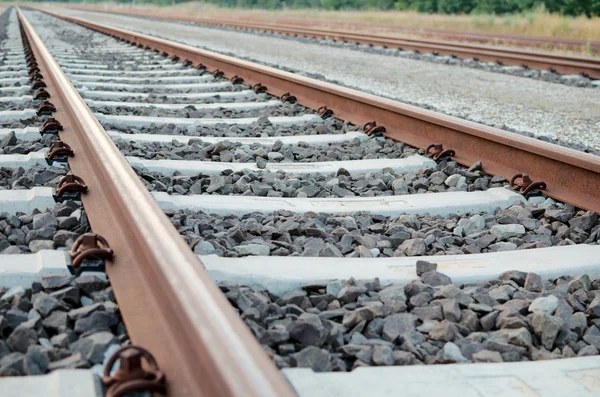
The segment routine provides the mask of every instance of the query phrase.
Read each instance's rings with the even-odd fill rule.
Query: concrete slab
[[[0,121],[7,121],[20,120],[29,118],[37,116],[36,109],[24,109],[26,110],[12,111],[0,111]]]
[[[182,83],[205,82],[214,81],[214,76],[207,74],[201,76],[197,75],[187,76],[155,76],[151,78],[148,76],[140,77],[118,76],[109,76],[74,74],[67,73],[66,75],[71,81],[84,82],[104,82],[108,81],[117,82],[122,82],[131,84],[135,83],[142,84],[151,80],[153,85],[155,82],[172,83]]]
[[[258,117],[240,118],[207,118],[197,119],[183,118],[161,117],[135,116],[120,116],[106,115],[95,112],[94,115],[99,121],[134,127],[147,126],[154,124],[162,125],[173,124],[183,126],[211,126],[219,124],[236,125],[250,125],[258,120]],[[314,122],[312,123],[322,122],[323,120],[320,116],[308,114],[300,116],[285,116],[267,117],[271,124],[287,126],[292,125],[298,125],[307,122]]]
[[[27,74],[26,70],[16,70],[14,71],[4,71],[0,72],[0,78],[13,78],[18,77],[27,76]]]
[[[582,357],[547,361],[508,363],[464,364],[381,367],[360,367],[350,372],[315,373],[311,369],[287,368],[281,371],[300,397],[356,397],[360,396],[379,397],[401,396],[406,397],[440,396],[447,397],[562,397],[566,396],[589,397],[600,395],[600,357]]]
[[[31,95],[24,95],[22,96],[18,96],[0,97],[0,102],[5,103],[9,103],[20,104],[27,103],[33,101],[33,96]]]
[[[17,286],[21,286],[24,288],[30,288],[33,282],[41,282],[43,277],[55,275],[70,275],[68,267],[71,263],[69,251],[63,250],[43,250],[36,253],[12,255],[8,254],[0,254],[0,287],[11,288]]]
[[[28,141],[33,141],[41,139],[40,129],[36,127],[27,127],[20,129],[0,129],[0,139],[4,138],[12,132],[14,132],[17,139]]]
[[[12,214],[14,214],[18,212],[29,213],[35,209],[43,210],[47,208],[51,208],[55,205],[54,194],[54,189],[47,187],[33,187],[32,189],[26,190],[0,190],[0,212],[6,212]]]
[[[103,76],[109,76],[113,75],[118,76],[150,76],[173,75],[198,75],[199,71],[193,68],[187,68],[171,70],[158,70],[148,71],[144,70],[130,71],[116,70],[96,69],[74,68],[70,68],[62,67],[65,73],[74,75],[85,74],[91,74]]]
[[[27,397],[103,397],[104,393],[99,378],[96,377],[91,370],[59,370],[43,376],[11,377],[6,377],[0,378],[0,397],[14,397],[18,396]]]
[[[184,84],[132,84],[122,83],[100,82],[73,82],[74,87],[84,87],[93,88],[98,87],[104,89],[120,89],[132,91],[139,91],[144,92],[148,89],[179,91],[184,91],[188,92],[192,91],[199,92],[204,92],[219,89],[224,89],[232,86],[232,82],[222,81],[224,82],[219,82]]]
[[[180,143],[187,144],[192,139],[199,139],[204,142],[213,144],[218,142],[229,141],[234,143],[249,144],[257,143],[263,145],[273,145],[276,141],[280,141],[285,145],[297,144],[304,141],[312,146],[323,146],[332,143],[338,143],[350,141],[357,139],[366,140],[370,138],[360,131],[354,131],[342,134],[304,135],[298,135],[275,137],[243,137],[239,138],[233,137],[191,136],[173,135],[145,134],[129,134],[121,133],[117,131],[109,130],[107,132],[113,140],[124,140],[129,142],[152,143],[150,142],[163,143],[170,143],[174,141]]]
[[[24,77],[18,76],[20,77],[7,77],[0,79],[0,86],[8,86],[12,85],[17,84],[17,83],[21,85],[26,84],[30,81],[28,77]]]
[[[186,209],[221,215],[241,215],[253,212],[268,214],[278,210],[287,210],[295,213],[320,212],[336,215],[341,214],[351,214],[355,212],[363,211],[386,216],[397,216],[401,214],[413,214],[439,216],[446,216],[451,213],[462,215],[466,213],[483,212],[491,213],[498,208],[507,208],[519,202],[525,203],[526,199],[521,195],[504,188],[493,188],[486,191],[466,192],[452,192],[395,196],[368,197],[328,198],[293,198],[205,195],[170,195],[164,192],[152,192],[153,196],[163,209]]]
[[[26,168],[31,167],[35,165],[39,165],[48,166],[46,159],[46,154],[49,149],[43,149],[43,151],[37,152],[32,152],[28,154],[24,155],[18,154],[0,155],[0,167],[12,168],[16,168],[21,167]]]
[[[352,173],[364,173],[390,167],[399,173],[414,172],[426,168],[436,168],[436,163],[431,159],[417,154],[409,157],[400,159],[379,159],[300,163],[268,163],[265,169],[274,172],[281,170],[289,174],[306,174],[310,173],[329,174],[337,172],[341,167]],[[201,161],[169,160],[147,160],[135,157],[125,156],[129,163],[134,167],[166,175],[172,175],[176,170],[184,175],[196,175],[200,173],[209,174],[219,174],[223,171],[231,169],[235,172],[247,169],[255,171],[262,171],[253,163],[232,163]]]
[[[588,274],[591,278],[600,275],[600,245],[578,245],[478,254],[417,257],[369,258],[290,257],[285,258],[253,256],[241,258],[226,258],[213,255],[199,257],[214,281],[225,281],[249,285],[259,285],[278,295],[318,280],[355,278],[362,279],[380,278],[382,284],[406,284],[418,278],[416,274],[416,261],[422,259],[438,264],[438,271],[448,275],[455,284],[495,279],[503,272],[513,270],[536,273],[545,278],[550,278],[568,275],[573,276]]]
[[[233,91],[188,93],[184,94],[180,93],[166,94],[154,94],[125,92],[123,91],[97,91],[86,89],[83,87],[78,90],[80,94],[86,98],[107,99],[111,99],[120,100],[125,97],[146,98],[151,95],[155,95],[159,97],[165,97],[171,99],[205,99],[218,97],[223,98],[255,98],[256,94],[251,90]]]
[[[281,106],[282,102],[278,100],[272,100],[260,102],[224,102],[204,104],[174,104],[158,103],[136,102],[103,101],[85,99],[86,104],[91,107],[110,106],[121,106],[131,108],[142,108],[153,107],[170,110],[180,110],[192,106],[198,110],[228,109],[233,110],[250,110]]]
[[[21,86],[12,86],[0,87],[0,94],[6,93],[10,93],[23,94],[33,91],[30,85],[23,85]]]

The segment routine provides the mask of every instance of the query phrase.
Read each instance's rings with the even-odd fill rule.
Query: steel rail
[[[362,92],[298,75],[183,44],[97,23],[79,18],[62,16],[52,12],[44,11],[58,18],[146,47],[178,57],[183,61],[189,60],[196,65],[203,65],[210,69],[218,69],[230,77],[236,75],[244,78],[246,83],[260,83],[268,87],[270,93],[279,96],[287,92],[295,96],[302,105],[315,109],[325,106],[335,111],[335,117],[361,125],[374,120],[387,128],[386,136],[419,148],[425,148],[434,143],[442,143],[444,147],[456,151],[455,161],[468,166],[483,159],[483,170],[492,175],[500,175],[508,179],[519,173],[528,174],[536,181],[544,181],[547,185],[546,195],[588,210],[600,212],[600,158],[595,156],[513,133],[452,117]]]
[[[105,266],[131,339],[136,344],[146,348],[154,355],[166,377],[169,396],[245,396],[295,396],[293,392],[204,269],[202,265],[175,229],[64,74],[22,12],[17,8],[18,17],[30,42],[57,111],[53,115],[65,126],[59,137],[72,148],[75,154],[69,161],[71,170],[85,181],[90,190],[81,197],[93,231],[104,236],[115,253],[114,260]]]
[[[387,36],[317,28],[295,27],[284,25],[192,17],[179,15],[175,16],[159,12],[151,12],[94,10],[101,12],[155,17],[160,19],[190,22],[226,27],[240,28],[268,32],[360,43],[407,50],[423,51],[464,58],[476,58],[483,61],[498,62],[508,65],[526,66],[533,69],[552,70],[565,74],[584,74],[593,78],[600,78],[600,59],[570,55],[537,52],[518,49],[496,48],[474,44],[460,43],[421,39],[399,38]]]

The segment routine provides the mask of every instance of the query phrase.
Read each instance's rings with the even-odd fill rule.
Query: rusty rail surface
[[[545,182],[547,186],[545,193],[549,196],[587,210],[600,211],[600,158],[595,156],[538,140],[405,104],[355,90],[286,72],[280,70],[194,47],[78,18],[62,16],[48,11],[41,10],[58,18],[128,41],[136,45],[146,47],[178,57],[182,62],[189,61],[198,66],[221,71],[228,77],[239,76],[252,85],[259,83],[267,87],[270,93],[280,96],[288,92],[295,96],[302,105],[315,109],[325,106],[335,112],[335,117],[361,125],[374,121],[387,128],[386,136],[419,148],[426,148],[435,143],[441,143],[444,147],[455,151],[454,160],[468,167],[478,160],[483,160],[483,170],[492,175],[501,175],[509,180],[516,174],[528,174],[532,180]]]
[[[64,125],[59,137],[73,149],[74,155],[69,161],[72,172],[83,179],[89,191],[81,197],[93,231],[104,236],[114,251],[114,260],[105,265],[132,342],[145,348],[153,354],[167,379],[167,391],[170,396],[210,397],[219,396],[291,396],[295,395],[204,269],[202,265],[178,233],[64,74],[21,11],[17,8],[19,20],[30,42],[53,103],[57,109],[53,116]]]
[[[216,26],[237,28],[299,36],[311,37],[358,43],[425,52],[429,52],[463,58],[475,58],[483,61],[496,62],[507,65],[526,66],[533,69],[551,70],[566,74],[583,74],[592,78],[600,78],[600,58],[595,58],[563,54],[539,52],[528,50],[501,48],[464,43],[452,43],[445,41],[411,38],[400,38],[382,35],[359,33],[348,31],[285,25],[281,24],[247,22],[235,20],[191,17],[182,15],[174,15],[158,11],[121,10],[117,11],[103,10],[92,10],[99,12],[143,16],[169,20],[191,22]]]

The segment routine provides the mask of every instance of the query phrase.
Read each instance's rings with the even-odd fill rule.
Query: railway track
[[[360,44],[409,51],[413,51],[480,61],[497,63],[503,65],[516,66],[568,74],[583,75],[592,79],[600,79],[600,62],[599,58],[511,48],[501,48],[468,43],[456,43],[445,41],[417,38],[400,38],[382,34],[368,34],[355,31],[287,24],[283,24],[210,18],[205,18],[165,14],[160,11],[127,10],[111,11],[94,10],[96,11],[140,16],[195,23],[199,24],[261,32],[274,33],[298,37],[304,37]],[[87,9],[80,7],[74,7],[80,9]]]
[[[122,350],[120,372],[103,379],[112,397],[127,389],[167,390],[168,395],[211,396],[327,395],[340,392],[385,395],[398,390],[398,380],[420,394],[444,390],[459,395],[495,393],[551,395],[560,387],[579,396],[594,395],[598,360],[600,346],[598,281],[600,161],[597,157],[203,50],[83,20],[46,13],[16,10],[8,18],[7,39],[0,43],[2,163],[9,183],[0,193],[6,238],[0,261],[7,277],[0,299],[8,324],[0,321],[10,354],[0,356],[0,375],[37,374],[63,368],[84,368],[100,363],[111,369],[110,352],[130,342],[149,351]],[[30,273],[12,267],[8,253],[19,254]],[[158,366],[139,371],[139,361],[150,353]],[[29,306],[40,318],[14,320]],[[404,364],[497,363],[399,367]],[[27,229],[23,242],[12,231]],[[17,18],[26,48],[19,43]],[[565,357],[548,362],[515,363]],[[43,272],[34,265],[43,257]],[[80,275],[69,277],[68,265]]]

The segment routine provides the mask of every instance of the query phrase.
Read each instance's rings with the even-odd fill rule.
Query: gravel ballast
[[[591,279],[586,275],[544,280],[537,274],[512,271],[504,273],[497,279],[472,284],[452,285],[449,277],[436,271],[436,264],[419,260],[416,270],[423,272],[420,278],[407,285],[381,285],[379,279],[365,280],[333,280],[304,286],[302,290],[290,291],[281,296],[275,296],[259,288],[222,284],[221,289],[278,367],[306,367],[318,372],[335,371],[349,371],[359,367],[378,366],[464,363],[490,363],[530,361],[597,355],[600,348],[600,279]]]
[[[499,209],[493,214],[482,214],[451,215],[447,217],[407,215],[391,217],[362,213],[350,213],[345,216],[335,216],[325,213],[294,214],[287,211],[278,211],[266,215],[255,213],[240,216],[220,216],[185,210],[165,210],[172,223],[196,253],[205,255],[212,254],[229,257],[238,257],[250,255],[270,256],[382,257],[441,255],[456,255],[549,247],[583,243],[596,244],[600,241],[600,225],[597,214],[593,212],[576,211],[573,207],[556,203],[551,198],[538,205],[522,206],[516,205],[504,210]]]
[[[484,176],[480,171],[473,172],[457,167],[455,163],[440,163],[437,170],[427,169],[414,173],[398,174],[390,168],[367,173],[351,174],[341,167],[335,174],[288,174],[283,171],[253,171],[248,169],[236,172],[229,170],[217,175],[182,176],[176,172],[171,176],[164,176],[157,173],[134,168],[146,186],[151,191],[162,191],[171,194],[189,195],[198,194],[258,196],[269,197],[308,197],[331,198],[359,196],[364,197],[386,196],[432,192],[488,190],[486,188],[506,186],[507,182],[504,178]],[[256,161],[257,167],[266,166],[267,161],[259,157]]]
[[[70,276],[53,276],[44,278],[41,283],[33,283],[32,288],[14,287],[9,289],[0,287],[0,376],[41,375],[55,370],[88,368],[102,363],[106,352],[129,342],[126,329],[122,321],[112,289],[106,279],[90,274],[85,274],[78,277]]]

